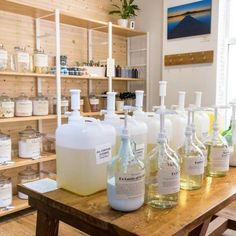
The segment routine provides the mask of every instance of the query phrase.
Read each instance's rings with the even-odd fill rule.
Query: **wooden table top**
[[[36,192],[20,184],[17,189],[29,195],[29,197],[37,200],[46,205],[71,215],[71,219],[74,217],[85,222],[86,224],[98,227],[111,233],[110,235],[169,235],[183,235],[187,233],[236,199],[236,168],[231,168],[226,177],[217,178],[207,177],[205,181],[204,186],[200,189],[192,191],[181,190],[179,205],[172,209],[154,209],[146,205],[136,211],[128,213],[119,212],[111,209],[108,204],[106,194],[106,190],[87,197],[82,197],[61,189],[42,194]]]

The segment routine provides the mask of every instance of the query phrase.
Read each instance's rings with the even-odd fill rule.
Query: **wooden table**
[[[228,205],[236,199],[236,168],[231,168],[227,176],[220,178],[215,178],[207,177],[204,185],[201,189],[192,191],[185,191],[181,190],[180,195],[180,201],[178,206],[172,209],[167,209],[163,210],[150,208],[149,206],[144,206],[140,209],[134,212],[128,213],[124,213],[112,210],[108,204],[105,191],[100,192],[88,197],[81,197],[61,189],[42,194],[32,190],[22,185],[18,185],[18,190],[29,195],[29,204],[38,211],[36,234],[38,236],[54,236],[58,234],[58,225],[60,220],[91,235],[108,235],[112,236],[119,235],[130,235],[167,236],[169,235],[182,236],[187,234],[192,235],[205,235],[208,225],[213,215]]]

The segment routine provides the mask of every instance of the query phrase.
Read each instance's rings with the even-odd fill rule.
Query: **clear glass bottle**
[[[35,73],[44,74],[48,73],[48,55],[45,54],[43,49],[37,50],[39,49],[35,49],[34,54],[34,71]]]
[[[10,177],[7,177],[1,173],[0,174],[0,208],[4,208],[10,206],[12,203],[12,182]]]
[[[188,113],[188,124],[186,128],[185,135],[185,142],[183,146],[178,149],[178,153],[180,160],[181,166],[180,185],[181,189],[192,190],[197,189],[201,187],[203,182],[204,168],[204,157],[202,151],[193,143],[192,134],[192,129],[190,119],[191,110],[189,110]]]
[[[169,147],[167,143],[167,139],[164,130],[164,115],[168,112],[164,109],[160,109],[162,110],[156,111],[160,113],[160,132],[158,135],[156,147],[153,149],[147,158],[146,163],[146,173],[145,188],[146,194],[145,198],[147,204],[155,208],[170,208],[175,207],[178,203],[179,194],[180,186],[180,169],[177,155]]]
[[[63,95],[61,97],[61,114],[65,114],[65,112],[67,112],[69,108],[69,101],[67,97]],[[53,113],[56,114],[57,114],[57,99],[55,96],[53,99]]]
[[[44,115],[48,115],[49,111],[49,103],[48,98],[42,95],[42,93],[40,93],[34,98],[33,99],[33,115],[38,115],[42,116]]]
[[[107,187],[108,202],[113,209],[126,212],[135,210],[139,208],[143,205],[144,201],[144,180],[145,176],[144,171],[144,164],[135,156],[131,146],[130,137],[127,127],[127,110],[125,113],[125,126],[122,132],[121,139],[121,144],[118,156],[114,157],[108,164]]]
[[[2,163],[6,162],[11,161],[11,137],[8,135],[1,132],[1,129],[0,132],[0,163]]]
[[[33,109],[32,100],[30,100],[28,96],[27,96],[23,93],[21,93],[21,95],[15,99],[15,114],[16,116],[21,117],[32,116]]]
[[[21,73],[29,72],[30,70],[30,56],[28,52],[26,52],[26,48],[24,47],[14,47],[14,57],[15,67],[17,72],[23,72]]]
[[[26,169],[18,173],[18,182],[21,184],[27,183],[33,181],[38,180],[40,176],[38,171],[35,170],[30,167],[32,166],[27,166]],[[26,200],[28,199],[28,195],[25,194],[21,192],[18,192],[18,196],[20,199],[24,199]]]
[[[90,101],[91,112],[96,112],[100,111],[99,104],[99,99],[94,96],[92,96],[91,98],[90,96],[89,103]]]
[[[0,118],[9,118],[14,117],[14,103],[11,98],[4,93],[0,96]]]
[[[5,49],[3,44],[0,43],[0,71],[5,71],[7,69],[8,57],[8,53],[6,49]]]
[[[19,133],[20,138],[19,141],[19,157],[22,158],[40,158],[41,150],[41,133],[35,130],[30,126],[27,126],[26,129],[20,132]]]
[[[214,109],[214,121],[212,127],[212,133],[210,138],[209,138],[205,144],[207,148],[207,157],[208,161],[207,170],[207,174],[208,176],[217,177],[222,177],[226,175],[229,169],[229,149],[226,141],[222,135],[220,133],[218,126],[218,118],[217,120],[218,109],[222,109],[229,108],[226,106],[215,106]]]

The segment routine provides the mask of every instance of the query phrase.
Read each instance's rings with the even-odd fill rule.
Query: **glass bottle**
[[[69,101],[67,97],[63,95],[61,97],[61,114],[65,114],[65,111],[66,113],[69,109]],[[53,99],[53,113],[56,114],[57,114],[57,99],[55,96]]]
[[[0,96],[0,118],[9,118],[14,117],[14,103],[11,98],[4,93]]]
[[[218,109],[225,109],[229,107],[225,106],[215,106],[214,109],[214,121],[212,127],[212,132],[211,136],[207,141],[205,145],[206,145],[207,149],[207,157],[208,161],[207,168],[207,175],[209,176],[216,177],[220,177],[225,176],[229,169],[229,149],[226,141],[222,135],[220,133],[218,125],[218,121],[217,117]]]
[[[15,99],[15,115],[19,117],[21,117],[32,116],[33,108],[32,104],[32,100],[30,100],[28,96],[27,96],[23,93],[21,93],[21,95]]]
[[[10,177],[7,177],[0,173],[0,208],[4,208],[10,206],[12,203],[12,182]]]
[[[44,74],[48,73],[48,54],[47,56],[44,52],[44,50],[40,49],[35,49],[34,54],[34,71],[35,73]]]
[[[4,163],[10,161],[11,161],[11,137],[8,135],[1,132],[1,129],[0,132],[0,163]]]
[[[192,190],[197,189],[201,187],[203,182],[204,166],[204,157],[202,151],[193,143],[192,134],[192,130],[190,120],[191,109],[188,112],[188,124],[186,128],[185,135],[185,141],[183,146],[178,149],[178,153],[180,158],[181,167],[180,184],[181,189]]]
[[[36,96],[33,100],[33,115],[38,115],[42,116],[44,115],[48,115],[49,111],[49,103],[48,98],[42,95],[42,93],[39,93],[38,96]]]
[[[5,49],[3,44],[0,43],[0,71],[5,71],[7,69],[8,57],[8,53],[6,49]]]
[[[99,105],[99,99],[94,96],[92,96],[91,98],[90,96],[89,103],[90,101],[91,112],[98,112],[100,110]]]
[[[14,52],[15,50],[14,57],[15,67],[17,72],[23,72],[21,73],[29,72],[30,70],[30,57],[29,53],[26,52],[26,48],[24,47],[14,47]]]
[[[144,201],[144,164],[135,156],[131,146],[130,136],[128,132],[127,125],[127,115],[128,113],[126,109],[125,114],[125,126],[122,132],[121,139],[121,144],[118,156],[114,157],[108,164],[107,189],[108,201],[110,205],[113,209],[122,211],[126,212],[135,210],[139,208],[143,205]]]
[[[177,155],[169,147],[167,143],[167,139],[164,130],[164,115],[168,113],[166,109],[161,109],[158,111],[160,114],[160,134],[159,132],[156,146],[151,152],[147,158],[146,163],[146,169],[145,192],[146,190],[145,197],[146,203],[152,207],[157,208],[170,208],[175,207],[178,203],[179,194],[180,186],[180,169]]]

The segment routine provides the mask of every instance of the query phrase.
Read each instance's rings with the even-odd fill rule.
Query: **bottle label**
[[[32,114],[32,102],[30,101],[17,101],[16,104],[16,116],[31,116]]]
[[[67,100],[61,100],[61,107],[68,107],[69,105],[69,101]],[[55,105],[57,105],[57,101],[55,98],[53,101],[54,106]]]
[[[99,99],[90,99],[90,104],[93,105],[99,105]]]
[[[109,161],[110,159],[111,161],[112,153],[112,149],[110,144],[106,144],[104,145],[98,146],[95,151],[96,153],[96,163],[97,165],[105,163]]]
[[[145,155],[144,156],[145,152],[144,154],[145,149],[145,145],[143,144],[138,144],[137,143],[136,148],[135,152],[136,158],[141,159],[143,160]]]
[[[24,52],[19,52],[17,55],[18,63],[25,63],[29,64],[30,58],[29,59],[29,54]]]
[[[44,100],[46,101],[33,101],[33,115],[48,115],[49,106],[48,101]]]
[[[141,171],[134,173],[130,174],[118,173],[115,175],[116,195],[116,198],[119,199],[130,199],[144,196],[144,176],[145,178],[144,170],[141,170]]]
[[[204,159],[200,156],[189,156],[184,158],[184,170],[185,174],[190,175],[202,175],[204,172]]]
[[[19,156],[25,158],[23,157],[27,158],[38,157],[40,156],[41,142],[41,138],[33,138],[31,139],[26,139],[24,142],[23,140],[19,141]]]
[[[229,164],[230,154],[228,148],[226,147],[219,148],[211,147],[211,166],[213,171],[228,171],[229,169]]]
[[[160,169],[158,172],[158,190],[160,194],[173,194],[179,192],[180,188],[180,173],[178,169],[172,168],[166,168],[164,169]]]
[[[6,161],[10,161],[11,159],[11,141],[9,138],[8,140],[4,140],[0,141],[0,163]]]
[[[12,204],[12,185],[11,183],[7,183],[9,184],[0,185],[0,207],[6,207]]]
[[[0,50],[0,63],[3,62],[7,61],[8,57],[7,51],[3,50]]]
[[[14,115],[14,102],[8,101],[10,102],[0,102],[0,117],[13,117]]]
[[[37,67],[48,67],[48,56],[45,54],[36,54],[34,57],[34,65]]]

